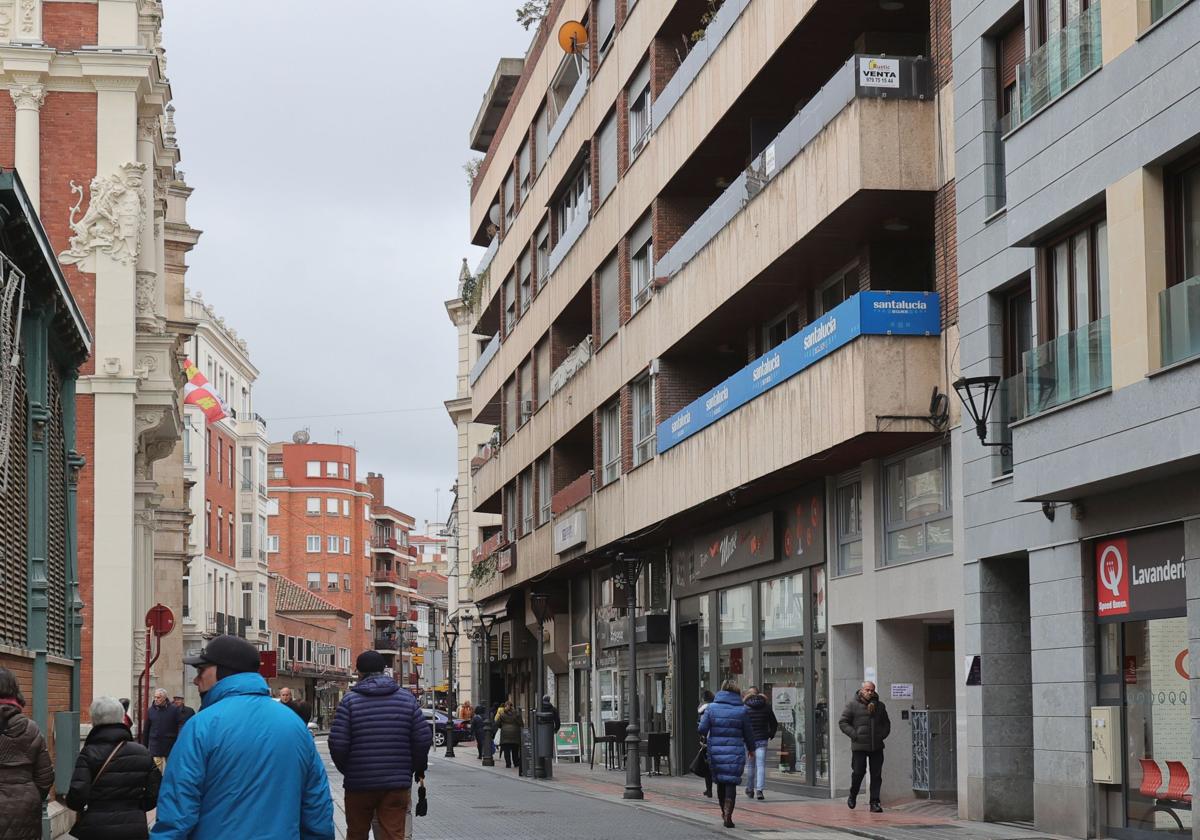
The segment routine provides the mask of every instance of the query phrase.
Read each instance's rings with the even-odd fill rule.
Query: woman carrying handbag
[[[145,840],[148,836],[146,812],[156,808],[161,775],[148,750],[135,742],[123,722],[124,711],[119,701],[111,697],[99,697],[91,704],[90,713],[93,726],[77,759],[66,801],[67,806],[80,813],[70,835],[81,840]]]
[[[709,798],[713,797],[711,768],[708,761],[707,738],[701,734],[700,739],[701,747],[690,768],[693,773],[704,778],[705,782],[704,796]],[[702,692],[702,701],[698,708],[698,719],[703,717],[705,711],[714,698],[713,693],[707,689]]]

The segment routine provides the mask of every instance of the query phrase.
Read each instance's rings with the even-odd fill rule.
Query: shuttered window
[[[613,39],[615,24],[615,0],[596,0],[595,7],[595,16],[596,20],[595,31],[597,35],[600,55],[605,55]]]
[[[550,343],[548,338],[543,338],[536,348],[535,353],[536,377],[536,392],[537,402],[539,406],[546,403],[550,395],[550,378],[551,374]]]
[[[549,121],[548,110],[544,105],[535,118],[534,125],[534,165],[536,172],[540,173],[546,161],[548,153],[548,141]]]
[[[523,203],[529,191],[530,186],[533,180],[533,174],[531,168],[530,152],[529,141],[527,140],[521,145],[518,155],[518,167],[520,182],[519,186],[520,192],[520,198]]]
[[[547,217],[539,227],[536,234],[536,281],[538,289],[542,288],[549,278],[550,233],[549,220]]]
[[[629,85],[627,99],[629,112],[628,119],[628,146],[632,158],[645,144],[649,136],[651,120],[650,63],[646,59],[635,74]]]
[[[618,264],[614,255],[608,259],[601,267],[597,277],[597,281],[599,285],[599,339],[597,346],[602,345],[615,334],[619,325]]]
[[[610,115],[601,127],[598,137],[599,155],[599,165],[598,182],[600,199],[602,202],[614,188],[617,180],[617,122],[615,113]]]

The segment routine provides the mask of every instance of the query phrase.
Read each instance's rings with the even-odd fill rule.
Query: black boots
[[[847,804],[848,808],[852,810],[856,808],[856,802],[857,794],[851,793],[847,799]]]
[[[870,803],[870,811],[873,813],[882,813],[883,811],[881,805],[878,801],[874,801]]]
[[[722,808],[723,824],[725,828],[734,828],[735,826],[732,820],[733,806],[733,802],[727,800],[721,803]]]

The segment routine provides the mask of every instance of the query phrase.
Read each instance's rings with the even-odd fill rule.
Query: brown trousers
[[[392,789],[368,791],[346,791],[345,796],[345,808],[347,823],[347,840],[368,840],[373,819],[376,827],[375,840],[404,840],[410,803],[411,789]]]

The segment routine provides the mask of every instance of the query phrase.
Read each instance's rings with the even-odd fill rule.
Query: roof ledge
[[[508,57],[500,59],[470,132],[470,149],[483,153],[487,152],[522,74],[525,59]]]

